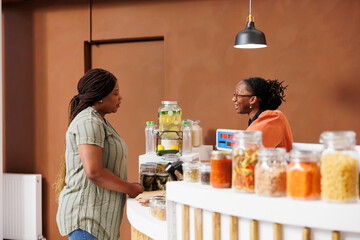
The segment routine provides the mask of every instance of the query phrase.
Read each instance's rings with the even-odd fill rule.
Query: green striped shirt
[[[120,136],[107,120],[103,119],[95,109],[89,107],[79,113],[70,124],[66,133],[66,150],[65,154],[66,164],[66,175],[65,179],[66,185],[59,195],[59,205],[57,215],[57,222],[61,235],[64,236],[79,228],[88,232],[96,237],[100,240],[112,239],[117,240],[120,235],[120,225],[122,218],[124,206],[126,199],[126,194],[104,189],[94,184],[86,177],[77,146],[81,144],[88,144],[100,146],[103,150],[103,165],[121,179],[127,180],[127,168],[126,164],[127,150],[127,146]]]

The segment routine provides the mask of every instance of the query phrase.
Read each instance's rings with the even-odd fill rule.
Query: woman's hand
[[[138,183],[131,183],[131,185],[129,191],[129,197],[134,198],[144,191],[144,187]]]

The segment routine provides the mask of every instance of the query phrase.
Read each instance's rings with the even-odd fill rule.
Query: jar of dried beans
[[[358,164],[359,157],[357,151],[355,150],[356,136],[355,132],[351,131],[336,131],[332,132],[328,131],[329,132],[323,132],[320,137],[320,142],[323,143],[324,147],[321,158],[321,196],[325,201],[338,202],[354,202],[358,201],[359,195],[359,184],[358,173],[359,169]]]
[[[257,153],[258,155],[258,149],[262,148],[262,131],[238,131],[236,135],[235,142],[232,153],[233,163],[232,167],[233,171],[232,176],[233,174],[232,188],[238,191],[249,192],[254,192],[255,177],[254,174],[255,166],[258,160]]]
[[[258,162],[255,168],[255,192],[259,195],[272,196],[277,197],[286,196],[286,172],[287,164],[284,158],[286,152],[284,148],[263,148],[258,151]]]
[[[290,153],[290,163],[287,170],[287,193],[291,198],[302,199],[318,199],[320,196],[320,171],[319,160],[320,154],[315,151],[310,151],[292,150]]]
[[[231,186],[232,163],[231,156],[225,152],[219,151],[212,151],[211,154],[210,162],[211,166],[210,181],[212,187],[217,188],[230,188]]]

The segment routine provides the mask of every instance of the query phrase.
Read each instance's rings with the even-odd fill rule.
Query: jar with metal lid
[[[212,187],[217,188],[231,188],[232,166],[231,152],[227,152],[219,151],[216,150],[211,152],[210,162],[211,166],[210,181]]]
[[[205,185],[209,185],[210,183],[210,177],[211,167],[210,163],[202,163],[200,166],[200,177],[201,183]]]
[[[237,191],[250,192],[254,192],[255,177],[254,174],[255,166],[257,162],[257,157],[258,149],[261,149],[263,147],[262,142],[262,131],[238,131],[235,136],[235,144],[233,148],[232,156],[233,160],[233,180],[232,187]]]
[[[155,173],[156,171],[156,163],[145,163],[140,165],[139,176],[139,182],[142,186],[143,184],[143,173],[146,172]]]
[[[156,216],[158,220],[165,221],[166,219],[166,200],[158,200],[155,202],[156,206]]]
[[[286,196],[286,174],[287,164],[284,157],[286,152],[284,148],[263,148],[258,150],[258,162],[255,167],[255,190],[256,194],[260,195],[276,197]]]
[[[305,151],[293,149],[290,153],[290,161],[289,165],[287,169],[287,195],[292,198],[299,199],[316,199],[320,198],[320,167],[319,165],[320,153],[316,151]]]
[[[328,131],[322,133],[320,137],[320,143],[323,143],[323,149],[321,157],[321,196],[323,200],[333,202],[354,202],[358,201],[359,195],[359,180],[358,176],[359,170],[359,158],[358,153],[355,149],[356,139],[356,134],[352,131]]]
[[[159,201],[165,201],[166,203],[166,197],[161,195],[155,195],[157,196],[153,196],[149,201],[149,210],[151,215],[155,217],[157,216],[157,211],[156,202]]]
[[[183,165],[183,175],[184,181],[189,182],[199,182],[200,177],[199,166],[199,162],[185,162]]]

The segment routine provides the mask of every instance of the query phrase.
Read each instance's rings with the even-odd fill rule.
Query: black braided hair
[[[260,110],[276,110],[281,104],[285,99],[285,94],[284,90],[286,90],[287,86],[283,86],[283,81],[273,80],[266,80],[262,78],[258,77],[254,77],[250,78],[244,79],[251,93],[260,98]]]
[[[86,72],[84,76],[79,80],[77,88],[79,93],[72,98],[69,104],[69,125],[79,112],[92,105],[96,102],[100,100],[106,96],[111,93],[115,86],[117,80],[115,76],[111,73],[103,69],[97,68],[90,70]]]

